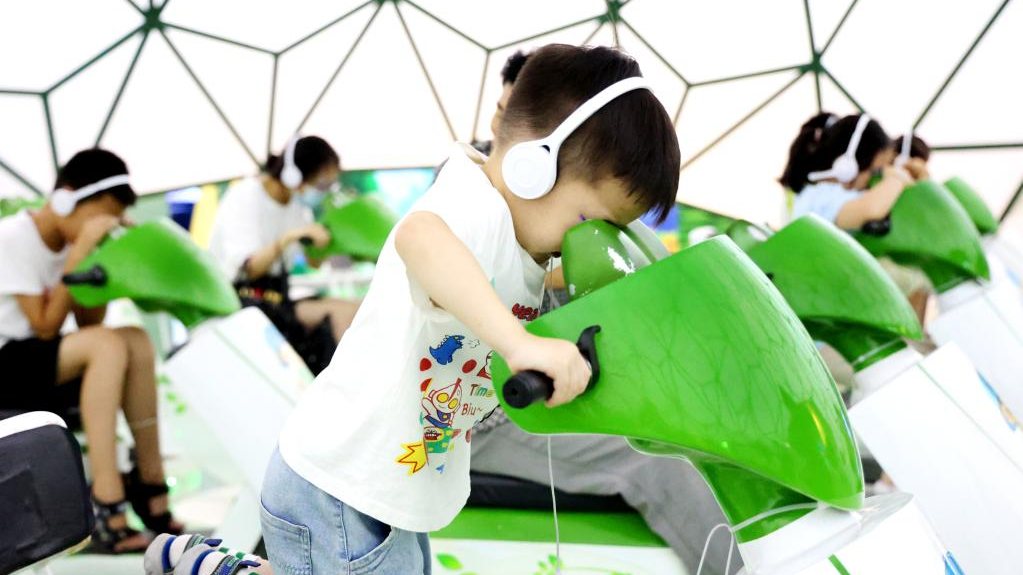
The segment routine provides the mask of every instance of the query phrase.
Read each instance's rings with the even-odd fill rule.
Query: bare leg
[[[301,301],[296,304],[296,314],[298,319],[307,329],[311,329],[329,317],[335,341],[340,341],[341,337],[351,324],[361,302],[357,300],[345,300],[333,298],[324,298],[326,299]]]
[[[122,406],[135,442],[139,473],[143,482],[152,485],[160,485],[166,482],[160,449],[157,404],[155,364],[155,353],[148,335],[140,329],[132,327],[124,327],[113,330],[123,339],[128,351],[128,358],[124,394]],[[149,505],[151,514],[160,515],[168,509],[168,501],[166,495],[152,498]]]
[[[116,459],[116,416],[122,402],[128,359],[128,350],[124,340],[113,331],[102,327],[89,327],[63,338],[58,353],[58,383],[64,383],[82,376],[80,403],[83,425],[89,445],[88,457],[91,464],[94,498],[103,503],[114,503],[124,500],[124,490]],[[144,548],[147,541],[141,535],[122,541],[118,548],[122,550]],[[125,518],[121,516],[112,518],[111,527],[120,528],[127,526]]]

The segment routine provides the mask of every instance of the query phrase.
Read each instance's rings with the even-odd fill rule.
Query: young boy
[[[498,405],[489,374],[491,353],[499,353],[514,371],[536,369],[553,378],[555,390],[548,406],[562,405],[584,391],[591,372],[572,342],[529,335],[522,323],[537,317],[546,262],[561,249],[563,234],[582,219],[601,218],[625,225],[653,207],[664,214],[674,203],[681,163],[677,140],[668,114],[648,88],[627,90],[596,110],[557,148],[557,178],[549,194],[527,200],[511,190],[504,176],[516,167],[504,159],[515,144],[547,137],[580,106],[607,88],[640,73],[635,60],[613,49],[548,45],[532,55],[520,74],[501,123],[494,154],[488,159],[461,145],[455,149],[434,185],[397,227],[382,254],[369,293],[328,368],[301,399],[281,436],[279,453],[272,458],[262,491],[262,528],[270,560],[277,572],[288,574],[368,573],[393,574],[430,573],[428,533],[449,524],[467,499],[471,427]]]
[[[127,168],[122,160],[109,151],[94,149],[79,152],[60,170],[53,195],[39,211],[24,211],[0,220],[0,356],[0,371],[4,384],[0,393],[0,409],[61,411],[79,403],[88,445],[98,529],[92,538],[95,550],[110,552],[143,551],[149,541],[128,527],[124,516],[126,492],[116,461],[116,414],[122,408],[132,430],[138,455],[138,468],[131,473],[127,494],[136,512],[148,527],[158,532],[180,530],[167,511],[166,489],[158,442],[154,350],[144,331],[134,328],[109,329],[101,326],[106,308],[83,309],[75,304],[61,278],[74,270],[119,222],[127,206],[135,203],[136,195],[128,183]],[[62,337],[60,329],[72,312],[80,330]]]

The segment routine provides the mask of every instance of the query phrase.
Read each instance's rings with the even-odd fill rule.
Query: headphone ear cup
[[[59,189],[54,191],[50,198],[51,208],[56,215],[63,217],[70,215],[73,211],[76,203],[73,194],[67,190],[63,189]]]
[[[859,166],[854,157],[843,155],[836,159],[833,165],[832,171],[836,180],[842,183],[848,183],[853,181],[859,173]]]
[[[297,166],[291,165],[285,165],[281,172],[280,178],[282,183],[287,187],[291,189],[297,189],[301,184],[303,179],[303,175],[301,171]]]
[[[557,177],[557,170],[556,157],[551,154],[548,149],[536,142],[523,142],[515,146],[507,152],[502,162],[502,172],[506,186],[516,195],[524,199],[537,199],[549,193],[553,187]]]

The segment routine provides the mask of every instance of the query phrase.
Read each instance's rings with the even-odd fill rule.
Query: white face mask
[[[327,194],[327,192],[320,190],[313,186],[305,186],[299,196],[299,198],[302,204],[312,209],[317,209],[322,205]]]

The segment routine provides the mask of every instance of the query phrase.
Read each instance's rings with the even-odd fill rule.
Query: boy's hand
[[[903,186],[907,186],[913,184],[913,177],[904,169],[891,166],[885,166],[882,172],[883,180],[899,181]]]
[[[920,158],[912,158],[908,160],[904,166],[905,170],[911,175],[914,180],[919,181],[929,179],[929,172],[926,163]]]
[[[545,404],[549,407],[555,407],[569,402],[585,391],[591,376],[591,368],[573,343],[562,339],[538,337],[528,334],[511,348],[505,356],[511,371],[515,373],[527,370],[541,371],[554,381],[554,394]]]
[[[103,214],[95,216],[84,222],[65,264],[65,272],[73,271],[111,231],[120,224],[120,220],[115,216]]]
[[[310,238],[314,246],[318,248],[324,248],[330,243],[331,237],[330,232],[322,225],[318,223],[314,223],[291,231],[285,236],[285,244],[289,245],[306,237]]]

